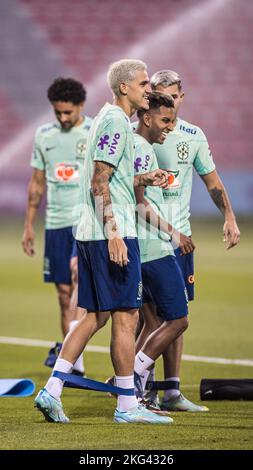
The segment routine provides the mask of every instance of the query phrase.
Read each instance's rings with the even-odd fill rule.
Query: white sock
[[[151,371],[147,370],[143,372],[140,376],[142,387],[143,392],[145,391],[146,383],[150,372]]]
[[[180,382],[180,378],[178,377],[169,377],[171,378],[166,378],[165,381],[170,381],[175,382],[178,384],[178,388],[174,388],[166,390],[164,394],[164,400],[166,401],[172,398],[174,398],[180,395],[180,388],[179,390]]]
[[[60,400],[60,399],[62,392],[64,383],[65,382],[60,379],[56,377],[51,376],[45,386],[45,388],[51,396],[52,395],[55,399]],[[58,358],[53,369],[53,372],[56,371],[67,373],[71,373],[73,366],[74,365],[64,359]]]
[[[120,412],[121,411],[125,412],[135,407],[139,404],[135,395],[132,396],[118,395],[117,408]],[[117,376],[115,377],[116,381],[116,386],[126,389],[130,388],[134,388],[134,376],[132,375],[130,376]]]
[[[158,391],[156,390],[147,390],[143,389],[144,391],[144,398],[158,400]],[[149,374],[147,380],[147,381],[154,382],[155,380],[155,367],[153,367],[149,372]],[[145,385],[146,387],[146,382]]]
[[[78,371],[82,373],[84,373],[83,353],[82,352],[74,364],[73,369]],[[72,320],[69,324],[69,332],[71,332],[75,327],[78,324],[79,320]]]
[[[137,374],[142,375],[143,375],[144,371],[146,371],[154,362],[155,361],[141,351],[140,351],[136,354],[135,359],[134,370]]]

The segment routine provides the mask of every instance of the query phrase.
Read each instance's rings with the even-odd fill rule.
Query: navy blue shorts
[[[148,262],[142,263],[141,267],[142,269],[143,288],[144,292],[143,298],[143,302],[151,302],[156,306],[158,315],[165,321],[173,320],[184,317],[188,314],[187,297],[185,286],[181,271],[174,256],[169,255],[165,257]]]
[[[142,290],[141,271],[139,247],[137,238],[125,238],[124,240],[128,249],[128,258],[130,261],[127,266],[121,267],[110,261],[109,256],[107,240],[81,242],[77,240],[78,258],[78,305],[81,307],[93,312],[122,309],[139,308],[142,304]]]
[[[188,296],[188,300],[190,301],[194,299],[194,259],[193,252],[189,253],[185,255],[180,255],[181,251],[178,247],[175,251],[176,258],[182,273],[187,291]]]
[[[72,255],[73,247],[75,244],[75,240],[72,233],[72,227],[66,227],[68,228],[52,229],[46,229],[45,234],[44,266],[44,282],[52,282],[56,284],[64,284],[71,285],[72,283],[71,279],[70,260]]]
[[[73,245],[73,246],[71,254],[71,258],[76,257],[78,256],[77,249],[77,243],[75,239]]]

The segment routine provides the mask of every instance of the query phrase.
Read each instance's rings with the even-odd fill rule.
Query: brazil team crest
[[[77,141],[76,148],[76,152],[79,157],[84,156],[85,154],[86,149],[87,145],[87,140],[85,139],[80,139]]]
[[[189,155],[189,144],[186,142],[179,142],[181,143],[177,144],[177,149],[178,157],[179,159],[184,161],[188,159]]]

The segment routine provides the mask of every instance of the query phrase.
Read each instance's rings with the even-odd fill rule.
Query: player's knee
[[[116,328],[117,329],[124,333],[128,335],[129,333],[134,334],[135,334],[137,327],[139,315],[138,311],[139,310],[133,309],[127,312],[119,313],[119,315],[116,311],[115,315],[117,315],[117,319],[114,315],[112,318],[112,320]]]
[[[180,325],[182,330],[184,331],[188,328],[189,324],[188,317],[186,316],[181,318],[181,323]]]

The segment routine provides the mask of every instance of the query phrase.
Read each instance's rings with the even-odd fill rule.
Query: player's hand
[[[172,236],[172,243],[174,248],[178,248],[179,247],[181,251],[181,255],[185,255],[194,251],[195,247],[194,242],[193,244],[192,238],[185,235],[176,230],[174,230]]]
[[[34,247],[35,237],[35,233],[33,227],[26,227],[24,231],[21,243],[24,251],[28,256],[32,257],[35,253]]]
[[[145,178],[145,185],[150,186],[157,186],[167,190],[168,187],[168,174],[165,170],[159,169],[158,169],[144,175],[143,175]]]
[[[111,261],[117,264],[122,267],[127,265],[129,261],[127,254],[127,247],[123,239],[115,237],[116,238],[109,239],[108,242],[108,248],[110,261]]]
[[[223,228],[223,234],[224,236],[223,241],[228,244],[226,244],[226,249],[229,249],[235,246],[239,243],[240,239],[240,232],[235,219],[230,219],[225,221]]]

